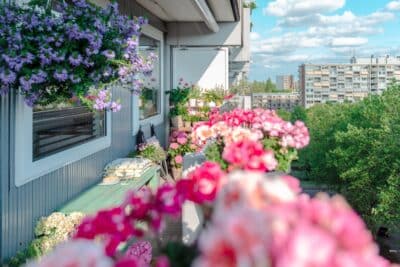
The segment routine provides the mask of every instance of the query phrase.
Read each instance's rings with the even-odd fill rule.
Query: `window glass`
[[[156,55],[157,59],[154,63],[154,67],[151,75],[141,75],[140,77],[143,82],[143,87],[142,92],[139,99],[139,119],[142,120],[156,115],[160,113],[160,103],[161,97],[160,93],[161,89],[161,53],[160,41],[154,39],[144,35],[140,36],[139,52],[142,56],[147,57],[152,53]]]
[[[33,111],[33,147],[32,152],[34,161],[41,159],[45,157],[72,147],[106,135],[106,119],[105,112],[92,111],[85,107],[77,105],[63,104],[58,104],[45,107],[41,106],[36,106]]]

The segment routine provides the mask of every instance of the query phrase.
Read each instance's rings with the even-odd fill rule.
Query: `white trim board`
[[[14,163],[15,185],[18,187],[23,185],[40,177],[86,157],[111,146],[112,122],[111,112],[107,110],[106,119],[106,136],[78,145],[36,161],[33,161],[33,155],[32,151],[33,147],[33,113],[32,108],[28,107],[23,101],[23,97],[19,95],[16,100],[15,131],[15,144]]]

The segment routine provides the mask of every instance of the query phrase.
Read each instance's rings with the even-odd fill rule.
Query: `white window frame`
[[[15,139],[14,168],[15,184],[17,188],[27,183],[72,163],[80,160],[95,153],[111,146],[112,123],[111,122],[112,117],[110,111],[106,111],[106,136],[78,145],[45,157],[39,160],[34,161],[33,158],[33,110],[24,103],[23,97],[19,95],[16,101],[15,128]]]
[[[149,37],[154,39],[160,42],[160,56],[159,54],[160,61],[160,89],[159,93],[160,95],[160,99],[159,103],[160,105],[159,110],[159,114],[153,116],[142,120],[139,119],[139,96],[136,94],[132,94],[132,114],[133,124],[132,135],[136,136],[140,126],[143,126],[151,124],[155,126],[162,124],[164,121],[164,110],[165,100],[164,91],[165,93],[164,86],[164,37],[163,32],[150,25],[145,25],[142,29],[142,34]]]

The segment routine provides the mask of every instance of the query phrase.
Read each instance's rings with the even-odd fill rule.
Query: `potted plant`
[[[170,115],[172,127],[178,129],[182,128],[184,126],[183,119],[183,115],[187,114],[187,112],[186,107],[185,107],[181,105],[176,105],[178,106],[174,106],[170,111]]]
[[[188,112],[182,116],[183,120],[184,127],[185,129],[187,128],[191,128],[192,124],[191,117],[192,117]]]
[[[131,84],[129,77],[142,73],[146,75],[151,72],[151,68],[156,56],[151,54],[145,59],[138,54],[137,44],[141,27],[147,23],[146,19],[141,17],[132,19],[119,13],[117,4],[113,3],[104,9],[83,0],[77,1],[62,1],[50,5],[44,1],[32,1],[27,5],[5,4],[6,2],[0,4],[0,17],[4,18],[0,24],[1,39],[0,44],[1,57],[0,63],[3,79],[0,79],[0,95],[4,95],[13,89],[23,96],[26,104],[31,107],[38,104],[46,105],[62,98],[66,100],[73,98],[77,98],[91,109],[102,110],[109,109],[113,111],[120,111],[120,104],[113,101],[110,92],[111,84],[120,83]],[[140,92],[141,86],[134,85],[132,89],[136,92]],[[131,62],[144,62],[140,66]],[[54,6],[58,12],[51,12]]]
[[[192,108],[197,106],[197,101],[200,100],[201,96],[201,91],[199,87],[195,86],[194,85],[190,91],[188,98],[189,98],[189,107],[193,107]]]
[[[139,147],[138,156],[148,159],[155,163],[158,163],[166,159],[167,155],[163,148],[158,144],[160,143],[147,143],[140,146]]]
[[[198,147],[191,143],[191,139],[189,135],[182,131],[173,131],[170,136],[169,140],[170,144],[168,151],[168,156],[170,160],[171,171],[175,180],[180,179],[182,175],[183,158],[185,154],[194,152]]]

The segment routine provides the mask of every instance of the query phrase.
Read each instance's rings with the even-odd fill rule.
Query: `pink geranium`
[[[145,240],[143,241],[139,241],[130,246],[125,255],[128,258],[133,258],[139,262],[140,262],[140,264],[144,266],[148,266],[150,263],[152,259],[152,246],[150,242]]]
[[[185,137],[178,137],[177,140],[178,143],[182,145],[187,143],[188,139]]]
[[[105,255],[103,249],[101,245],[90,240],[80,239],[75,239],[61,244],[54,249],[51,253],[44,256],[40,259],[40,262],[28,262],[27,267],[69,267],[73,266],[86,267],[94,266],[99,267],[110,267],[114,266],[113,260]]]
[[[211,162],[205,162],[193,171],[189,174],[187,178],[190,182],[189,194],[188,199],[200,204],[207,202],[211,203],[215,198],[222,185],[225,174],[222,170],[218,163]]]
[[[181,155],[177,155],[176,157],[175,155],[174,161],[175,159],[175,163],[180,164],[184,163],[183,162],[183,157]]]
[[[179,215],[181,211],[181,207],[183,203],[184,199],[182,197],[179,193],[175,186],[171,184],[166,183],[164,184],[158,188],[156,196],[156,209],[161,212],[164,213],[172,215]]]
[[[230,165],[230,169],[232,170],[237,168],[249,170],[270,171],[274,170],[277,167],[278,163],[275,158],[272,150],[264,150],[263,145],[259,142],[246,139],[243,139],[237,142],[234,142],[225,146],[222,156]]]
[[[179,144],[177,143],[171,143],[170,146],[170,148],[175,150],[179,148]]]

